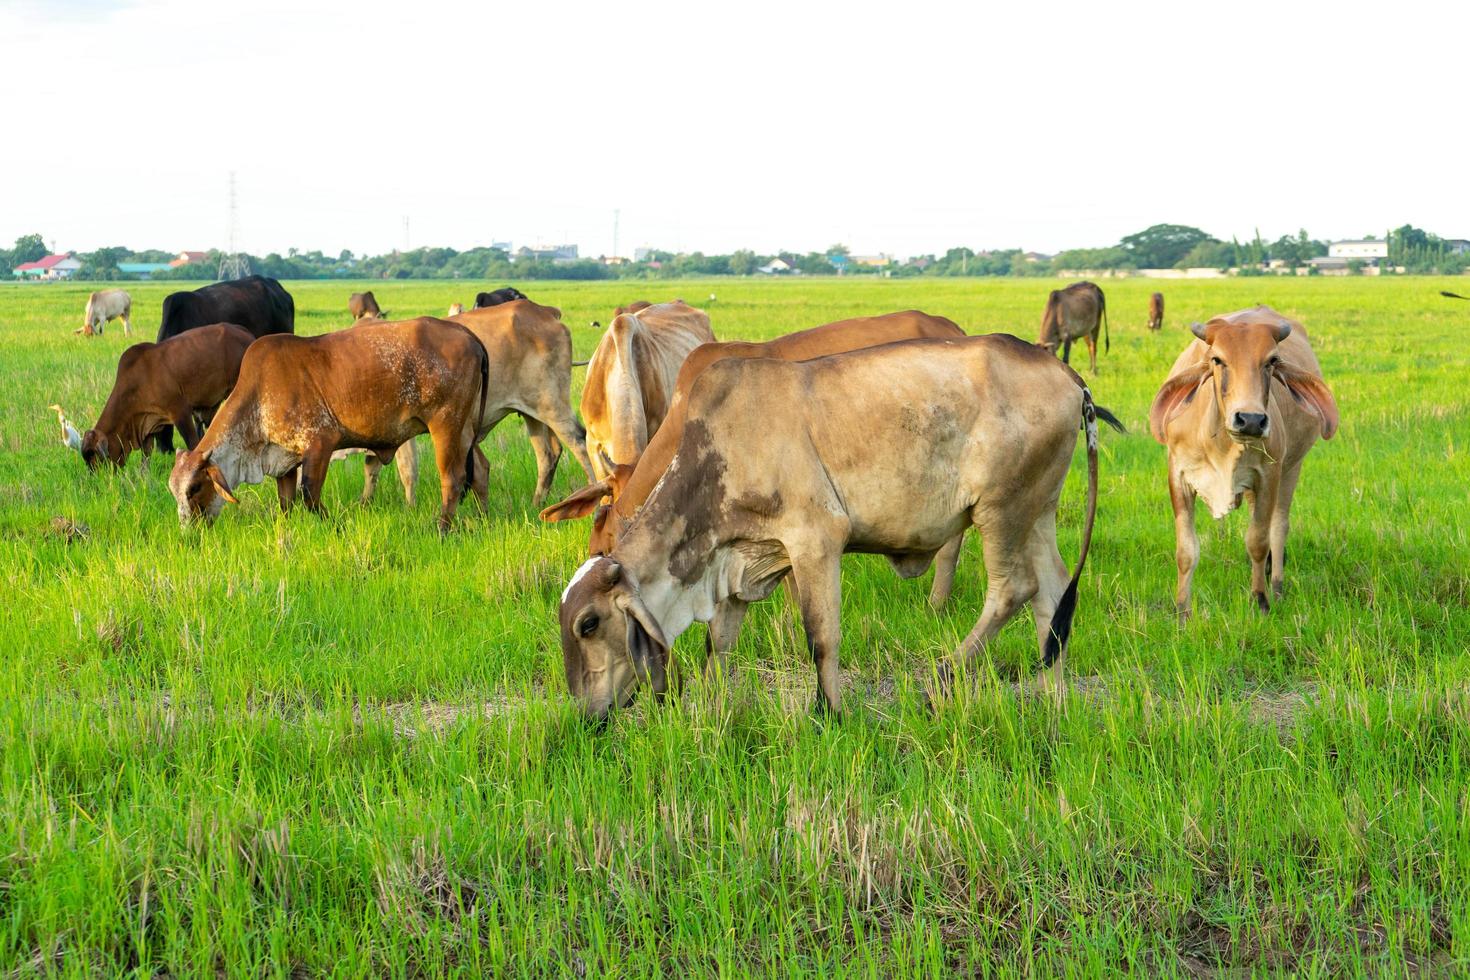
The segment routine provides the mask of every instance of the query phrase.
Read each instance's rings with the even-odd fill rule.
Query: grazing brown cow
[[[176,426],[190,449],[200,442],[195,416],[207,419],[229,394],[236,382],[245,351],[256,338],[239,326],[222,323],[199,327],[158,343],[143,342],[127,348],[119,359],[114,386],[96,424],[82,436],[80,451],[83,459],[93,471],[104,460],[120,467],[135,449],[142,449],[146,457],[152,449],[151,437],[167,425]]]
[[[585,433],[570,404],[572,349],[570,332],[560,319],[560,310],[523,298],[465,312],[450,319],[471,331],[480,341],[489,355],[489,395],[479,419],[476,443],[511,412],[521,414],[538,464],[538,478],[532,502],[539,508],[545,501],[564,445],[570,449],[590,479],[593,473],[587,450]],[[488,463],[477,445],[476,492],[484,502],[487,494]]]
[[[348,308],[349,312],[355,321],[366,318],[379,319],[386,319],[371,291],[359,293],[353,293],[349,295]]]
[[[473,334],[456,324],[430,317],[398,322],[368,321],[352,329],[311,337],[280,335],[262,338],[247,350],[236,386],[198,447],[180,456],[169,479],[182,524],[201,516],[212,521],[237,486],[275,476],[282,511],[292,507],[299,475],[307,508],[320,513],[323,481],[333,453],[340,448],[368,448],[385,457],[415,436],[428,430],[434,442],[442,492],[439,528],[446,531],[471,478],[466,473],[487,394],[488,363],[485,349]]]
[[[1164,298],[1162,292],[1153,292],[1149,300],[1148,323],[1148,329],[1152,331],[1159,331],[1163,325],[1164,311]]]
[[[597,479],[606,479],[616,464],[635,462],[668,413],[679,369],[693,348],[715,340],[706,312],[676,301],[616,314],[589,361],[580,409],[587,429],[587,447]]]
[[[1076,340],[1084,338],[1089,351],[1091,372],[1096,372],[1096,345],[1099,333],[1106,330],[1105,298],[1101,289],[1092,282],[1083,281],[1050,293],[1043,315],[1039,345],[1055,354],[1060,346],[1062,361],[1069,363],[1071,344]],[[1110,340],[1104,331],[1105,350],[1110,350]]]
[[[981,529],[988,579],[984,611],[954,658],[967,666],[1026,601],[1032,602],[1046,681],[1058,689],[1096,506],[1098,413],[1081,378],[1038,348],[1003,334],[950,340],[916,340],[800,362],[731,358],[709,366],[692,386],[680,444],[666,473],[611,555],[585,562],[562,594],[559,616],[567,684],[587,716],[598,720],[630,701],[641,681],[664,693],[669,646],[693,621],[708,621],[717,637],[738,628],[748,603],[767,597],[786,573],[794,575],[806,638],[818,673],[817,707],[835,711],[839,706],[840,558],[845,551],[886,554],[900,575],[920,575],[941,548],[973,523]],[[1080,425],[1086,429],[1089,471],[1087,511],[1076,573],[1069,578],[1056,544],[1055,515]],[[939,669],[940,691],[948,690],[952,667]]]
[[[1191,613],[1192,579],[1200,551],[1194,525],[1195,499],[1201,496],[1216,518],[1225,516],[1248,495],[1252,510],[1245,541],[1252,566],[1252,592],[1261,612],[1270,609],[1266,594],[1267,575],[1277,596],[1282,592],[1289,515],[1303,460],[1318,437],[1331,438],[1338,428],[1338,411],[1303,327],[1266,306],[1259,306],[1193,325],[1196,338],[1180,356],[1155,398],[1150,413],[1151,434],[1168,449],[1169,486],[1175,522],[1178,577],[1175,608],[1182,620]]]
[[[668,467],[682,435],[688,393],[698,375],[711,364],[727,358],[774,358],[794,362],[912,339],[965,337],[963,331],[949,319],[912,310],[873,317],[849,319],[790,334],[764,343],[722,342],[702,345],[690,353],[679,370],[669,414],[634,465],[617,464],[606,479],[585,488],[541,513],[544,520],[559,521],[594,515],[588,549],[593,556],[609,554]],[[930,602],[939,609],[950,595],[962,535],[958,537],[936,557],[936,575]]]

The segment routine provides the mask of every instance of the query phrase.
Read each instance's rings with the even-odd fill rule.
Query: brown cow
[[[1249,495],[1252,511],[1245,542],[1252,565],[1252,592],[1261,612],[1268,611],[1266,576],[1278,597],[1282,590],[1290,508],[1305,456],[1319,436],[1330,439],[1338,428],[1338,411],[1303,326],[1262,305],[1193,325],[1196,340],[1180,355],[1150,408],[1150,425],[1153,437],[1168,448],[1169,487],[1175,522],[1177,568],[1176,610],[1182,620],[1190,616],[1193,574],[1200,551],[1193,520],[1196,495],[1203,498],[1216,518],[1223,517]]]
[[[371,291],[359,293],[353,293],[349,295],[348,308],[349,312],[355,321],[366,318],[377,319],[386,319]]]
[[[796,362],[911,339],[965,337],[963,331],[950,320],[911,310],[873,317],[848,319],[793,333],[764,343],[722,342],[702,345],[689,354],[680,369],[669,413],[635,464],[617,464],[606,479],[585,488],[541,513],[542,518],[553,522],[594,515],[588,550],[593,556],[609,554],[665,472],[682,437],[688,393],[698,375],[711,364],[723,359],[768,357]],[[936,557],[936,575],[931,594],[931,604],[938,609],[949,599],[962,536],[958,537]]]
[[[587,448],[597,480],[607,478],[616,464],[635,462],[668,413],[679,369],[693,348],[715,340],[706,312],[677,301],[616,314],[589,361],[580,409],[587,429]]]
[[[944,545],[973,523],[981,529],[988,579],[984,611],[954,658],[963,667],[976,660],[990,639],[1029,600],[1032,604],[1047,684],[1059,689],[1079,579],[1090,541],[1097,491],[1097,415],[1090,394],[1078,375],[1038,348],[1006,335],[947,340],[915,340],[800,362],[730,359],[709,366],[692,386],[680,444],[666,473],[611,555],[587,560],[564,591],[558,614],[568,686],[588,717],[600,719],[631,700],[640,681],[663,694],[670,644],[694,621],[708,621],[717,637],[738,628],[748,603],[767,597],[788,571],[795,579],[805,633],[818,673],[818,708],[836,710],[839,704],[840,558],[846,551],[885,554],[901,576],[919,575]],[[1089,472],[1087,509],[1077,570],[1070,578],[1056,544],[1055,515],[1080,425],[1086,429]],[[948,690],[952,667],[939,669],[939,689]]]
[[[153,435],[169,425],[176,426],[190,449],[201,440],[195,416],[207,420],[235,386],[244,352],[256,338],[238,325],[219,323],[190,330],[159,343],[143,342],[127,348],[119,359],[114,386],[95,426],[84,434],[79,448],[83,459],[93,471],[104,459],[120,467],[135,449],[142,449],[145,457],[151,452]]]
[[[1060,346],[1062,361],[1069,363],[1071,344],[1078,339],[1085,339],[1089,351],[1091,372],[1096,373],[1096,345],[1099,333],[1106,330],[1105,298],[1101,289],[1092,282],[1083,281],[1050,293],[1043,315],[1039,345],[1055,354]],[[1105,350],[1110,350],[1110,340],[1104,331]]]
[[[1148,315],[1148,329],[1152,331],[1159,331],[1163,325],[1164,311],[1164,298],[1162,292],[1155,292],[1150,296]]]
[[[593,472],[586,445],[586,434],[570,405],[572,353],[570,330],[560,321],[560,310],[524,298],[465,312],[450,319],[472,331],[490,355],[490,394],[479,423],[477,442],[512,411],[522,416],[539,470],[532,503],[539,508],[545,501],[564,445],[569,448],[590,479]],[[477,445],[477,474],[488,476],[488,462]],[[485,502],[488,492],[483,480],[475,485],[476,492]]]
[[[488,361],[485,349],[473,334],[456,324],[428,317],[396,322],[366,322],[352,329],[311,337],[273,335],[251,344],[242,363],[238,383],[198,447],[180,456],[168,481],[183,524],[202,515],[212,521],[237,486],[275,476],[282,511],[291,509],[299,476],[307,508],[320,513],[323,481],[333,453],[340,448],[369,448],[384,457],[425,430],[433,439],[441,483],[440,531],[446,530],[472,477],[466,474],[487,392]]]

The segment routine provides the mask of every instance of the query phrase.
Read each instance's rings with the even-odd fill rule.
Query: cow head
[[[180,454],[170,475],[169,487],[176,500],[180,522],[183,527],[202,516],[208,522],[217,516],[225,502],[238,503],[231,491],[228,482],[217,465],[209,460],[209,452],[196,449]]]
[[[115,467],[121,467],[125,461],[121,446],[117,440],[110,439],[106,433],[95,428],[86,431],[82,437],[80,451],[83,460],[91,471],[95,471],[103,461],[112,463]]]
[[[630,705],[640,683],[650,684],[657,698],[662,698],[667,688],[666,666],[669,646],[662,629],[647,608],[631,575],[613,558],[597,556],[580,567],[562,595],[559,615],[564,664],[569,689],[587,718],[603,722],[612,710]]]
[[[462,314],[464,310],[463,304],[457,302],[450,305],[448,309],[447,316],[454,316]]]
[[[592,515],[593,523],[589,538],[589,553],[593,556],[609,555],[614,548],[620,528],[612,505],[625,488],[634,470],[634,466],[627,464],[615,464],[606,479],[582,488],[564,500],[544,509],[540,515],[544,521],[555,522],[576,519]]]

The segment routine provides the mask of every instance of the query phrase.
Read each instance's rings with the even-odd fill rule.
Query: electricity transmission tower
[[[231,171],[229,175],[229,251],[221,255],[218,271],[218,280],[231,280],[247,277],[251,272],[248,259],[237,251],[238,219],[238,211],[235,176],[235,172]]]

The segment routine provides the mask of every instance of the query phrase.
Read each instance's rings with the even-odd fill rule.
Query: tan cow
[[[545,501],[564,445],[569,448],[590,479],[593,473],[586,443],[586,433],[573,412],[570,401],[572,350],[570,331],[560,320],[560,310],[524,298],[464,312],[449,319],[470,330],[486,349],[489,359],[489,393],[480,418],[476,442],[484,438],[492,428],[513,411],[522,416],[537,461],[538,477],[532,503],[539,508]],[[483,502],[487,500],[488,463],[477,444],[476,492]]]
[[[307,508],[320,513],[323,482],[333,453],[344,448],[372,449],[385,457],[425,430],[433,439],[441,483],[440,531],[446,530],[474,475],[466,473],[487,397],[488,363],[485,349],[475,336],[457,324],[429,317],[397,322],[365,321],[352,329],[311,337],[272,334],[255,342],[247,350],[235,388],[197,448],[179,456],[169,480],[182,524],[202,516],[212,521],[237,486],[275,476],[282,511],[292,507],[299,477]]]
[[[348,310],[354,321],[359,321],[365,319],[386,319],[386,315],[380,308],[372,292],[368,291],[360,293],[356,292],[350,294],[348,302]]]
[[[131,305],[131,297],[126,291],[119,289],[92,292],[89,296],[84,316],[84,325],[75,332],[90,336],[103,334],[104,325],[115,318],[121,318],[125,335],[131,335],[130,321]]]
[[[1164,298],[1162,293],[1157,291],[1151,294],[1148,311],[1148,329],[1152,331],[1159,331],[1163,325],[1164,311]]]
[[[543,520],[560,521],[593,515],[589,544],[590,555],[609,554],[666,470],[682,435],[688,393],[698,375],[711,364],[727,358],[770,358],[799,361],[911,339],[956,339],[966,335],[950,320],[911,310],[878,316],[844,320],[789,334],[764,343],[722,342],[701,345],[689,354],[679,371],[669,413],[634,465],[619,463],[605,479],[582,489],[541,513]],[[940,609],[952,590],[954,570],[963,536],[959,536],[936,557],[936,573],[930,604]]]
[[[678,301],[645,307],[615,316],[590,359],[580,409],[587,431],[587,446],[596,479],[606,479],[618,463],[635,463],[669,411],[680,366],[695,347],[715,340],[707,313]]]
[[[839,707],[840,559],[845,551],[886,554],[901,576],[920,575],[943,546],[973,524],[982,530],[988,593],[980,619],[954,656],[962,667],[975,660],[998,630],[1030,600],[1048,683],[1058,688],[1096,508],[1098,411],[1080,377],[1038,348],[1003,334],[952,340],[915,340],[800,362],[728,359],[707,367],[692,387],[682,437],[668,470],[610,556],[588,559],[563,592],[559,616],[567,684],[587,716],[597,719],[630,702],[640,682],[665,691],[669,645],[694,621],[709,622],[716,637],[738,628],[748,603],[765,598],[788,572],[794,576],[807,642],[817,669],[819,709]],[[1069,577],[1056,543],[1055,515],[1080,428],[1086,428],[1089,472],[1087,511],[1076,573]],[[939,669],[940,692],[950,686],[952,665]]]
[[[1096,345],[1099,333],[1103,332],[1105,350],[1110,350],[1110,341],[1106,332],[1105,296],[1099,286],[1091,282],[1083,281],[1050,293],[1044,312],[1038,344],[1055,354],[1060,347],[1063,363],[1069,363],[1071,345],[1075,340],[1084,339],[1088,347],[1091,372],[1096,373]]]
[[[1155,398],[1149,415],[1153,437],[1167,447],[1170,495],[1175,519],[1178,577],[1175,601],[1181,620],[1191,614],[1192,580],[1200,551],[1193,518],[1196,497],[1202,497],[1216,519],[1224,516],[1248,496],[1252,510],[1245,541],[1252,566],[1252,592],[1261,612],[1269,609],[1265,583],[1269,575],[1275,596],[1282,592],[1290,508],[1305,456],[1319,436],[1330,439],[1338,428],[1338,410],[1303,327],[1264,305],[1194,324],[1195,341],[1180,355]]]
[[[246,350],[256,338],[239,326],[222,323],[199,327],[157,343],[145,342],[128,347],[119,358],[114,386],[94,427],[83,433],[79,448],[83,459],[93,471],[104,461],[120,467],[134,450],[141,448],[146,458],[152,447],[151,437],[166,426],[176,426],[188,447],[197,446],[201,437],[195,419],[207,420],[233,389]]]

